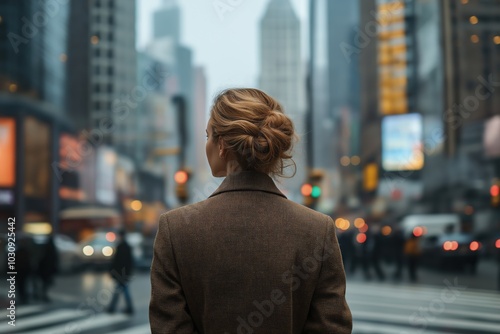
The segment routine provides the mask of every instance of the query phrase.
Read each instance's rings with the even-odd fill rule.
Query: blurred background
[[[8,273],[8,236],[15,221],[18,286],[23,288],[15,332],[63,333],[71,320],[81,333],[148,333],[147,310],[149,299],[149,269],[159,215],[167,210],[206,199],[223,180],[212,177],[205,153],[205,132],[212,100],[225,87],[257,87],[278,99],[292,119],[301,139],[293,151],[297,169],[294,178],[276,180],[278,186],[289,199],[331,216],[335,221],[348,281],[348,299],[355,319],[355,333],[497,333],[500,325],[500,58],[500,0],[191,0],[3,0],[0,4],[0,232],[2,273]],[[116,250],[118,230],[125,228],[134,259],[135,273],[130,286],[137,314],[104,314],[113,286],[107,270]],[[57,265],[46,274],[39,271],[46,258],[58,258]],[[50,284],[36,285],[48,275]],[[13,329],[0,323],[0,332]],[[6,294],[0,300],[8,306]]]

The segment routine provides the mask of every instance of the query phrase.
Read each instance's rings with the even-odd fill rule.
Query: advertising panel
[[[14,187],[15,183],[16,173],[16,159],[15,161],[16,143],[15,128],[16,124],[14,119],[10,118],[0,118],[0,154],[1,158],[0,165],[0,187]]]
[[[50,129],[49,125],[33,117],[26,117],[24,125],[25,141],[25,150],[24,154],[25,164],[24,173],[25,179],[24,188],[24,192],[26,196],[45,199],[49,197],[49,185],[51,169],[50,152]]]
[[[382,124],[382,166],[385,171],[413,171],[422,169],[424,165],[424,159],[422,139],[422,115],[415,113],[400,115],[383,117]]]

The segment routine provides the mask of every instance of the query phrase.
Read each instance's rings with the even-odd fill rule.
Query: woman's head
[[[293,121],[283,113],[283,108],[276,100],[260,90],[246,88],[248,89],[229,89],[222,92],[215,98],[211,111],[207,129],[208,137],[206,150],[213,176],[225,176],[228,162],[232,161],[237,163],[242,170],[253,170],[273,175],[283,176],[284,169],[290,165],[285,164],[288,159],[294,165],[291,154],[294,143],[298,138],[294,131]]]

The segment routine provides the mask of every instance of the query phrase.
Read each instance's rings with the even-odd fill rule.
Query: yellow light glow
[[[365,220],[362,218],[356,218],[354,222],[354,226],[359,229],[360,228],[364,226],[365,224]]]
[[[84,247],[82,251],[84,255],[89,256],[93,255],[94,251],[93,247],[89,245],[88,245]]]
[[[94,46],[95,45],[99,43],[99,39],[97,35],[96,37],[95,35],[91,37],[91,42]]]
[[[340,162],[342,166],[348,166],[350,164],[350,160],[352,160],[347,156],[343,156],[342,158],[341,156]]]
[[[353,156],[352,158],[351,156],[351,161],[352,165],[356,166],[360,164],[360,157],[358,156]]]
[[[102,251],[103,255],[108,257],[112,255],[113,253],[113,248],[109,246],[104,246],[106,247],[103,247]]]
[[[46,222],[35,222],[31,223],[25,223],[23,227],[24,232],[32,234],[40,235],[43,234],[50,234],[52,231],[52,227],[50,223]]]
[[[382,234],[385,236],[387,236],[391,234],[392,230],[393,229],[389,226],[384,226],[382,229]]]
[[[493,40],[496,45],[499,45],[500,43],[500,36],[496,35],[498,36],[494,36]]]
[[[461,0],[462,4],[468,4],[469,0]]]
[[[469,20],[471,24],[475,25],[476,24],[478,23],[478,18],[475,16],[471,16]]]
[[[133,211],[140,211],[142,208],[142,202],[138,200],[135,200],[131,202],[130,206]]]
[[[67,55],[63,53],[63,54],[60,55],[60,61],[62,62],[66,62],[67,60]]]
[[[10,84],[9,87],[9,91],[13,93],[17,91],[17,87],[18,88],[16,84]]]

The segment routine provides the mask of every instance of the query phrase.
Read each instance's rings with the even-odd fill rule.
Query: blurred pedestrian
[[[33,273],[32,264],[32,249],[29,238],[19,238],[19,243],[18,248],[16,251],[16,269],[17,273],[16,280],[16,287],[19,297],[19,304],[25,304],[29,303],[30,299],[28,288],[31,277]]]
[[[49,233],[46,243],[42,247],[41,252],[41,256],[37,266],[36,273],[37,278],[35,284],[39,299],[45,302],[49,302],[51,301],[48,295],[48,290],[54,283],[54,279],[55,275],[59,272],[59,255],[56,248],[53,235]]]
[[[371,268],[373,268],[377,277],[381,281],[385,281],[385,275],[380,265],[381,258],[382,254],[382,236],[379,225],[372,225],[367,234],[367,239],[365,243],[365,255],[366,263],[365,276],[371,277]]]
[[[394,280],[400,281],[402,278],[402,274],[404,263],[404,259],[405,239],[404,234],[402,228],[398,226],[393,234],[392,239],[392,253],[394,258],[395,264],[395,270],[393,276]]]
[[[134,309],[130,292],[128,286],[132,277],[134,264],[133,259],[132,250],[126,239],[126,231],[123,229],[118,232],[118,244],[115,251],[115,254],[112,260],[110,268],[110,273],[115,282],[115,288],[111,302],[107,310],[108,313],[114,313],[120,296],[123,292],[126,304],[125,312],[129,314],[134,314]]]
[[[419,242],[419,238],[412,234],[405,244],[404,251],[407,260],[409,276],[411,282],[416,282],[418,278],[417,276],[418,264],[421,252]]]
[[[169,211],[161,215],[154,245],[154,254],[151,269],[151,294],[149,317],[152,334],[169,333],[325,333],[348,334],[352,333],[352,316],[345,298],[346,284],[345,274],[333,219],[329,216],[291,201],[278,188],[272,177],[282,176],[292,156],[294,142],[297,138],[292,119],[285,114],[279,102],[259,89],[228,89],[217,96],[212,107],[207,127],[206,153],[213,177],[226,177],[217,189],[204,201]]]

